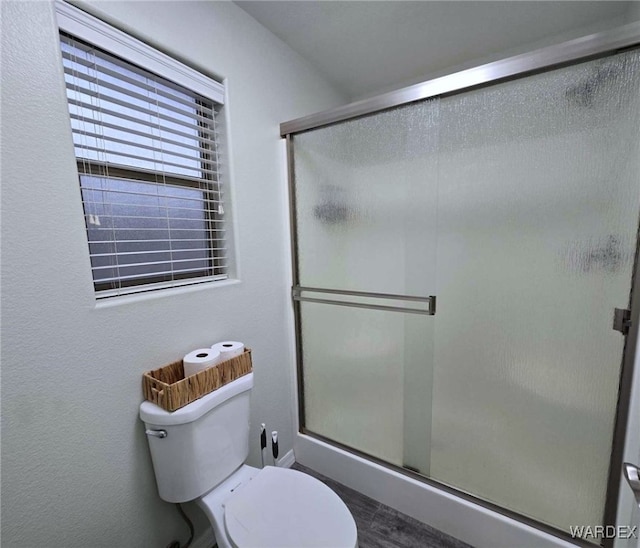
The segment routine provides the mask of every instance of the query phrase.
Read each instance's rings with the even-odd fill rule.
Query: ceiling
[[[411,84],[441,74],[532,49],[524,46],[541,46],[622,24],[635,12],[638,2],[600,1],[363,1],[235,1],[238,5],[302,56],[350,100]]]

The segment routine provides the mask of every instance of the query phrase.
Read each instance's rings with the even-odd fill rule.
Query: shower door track
[[[512,57],[471,68],[433,79],[370,98],[358,101],[339,107],[289,121],[280,124],[280,133],[283,138],[294,134],[340,122],[429,98],[446,96],[475,88],[556,68],[619,52],[640,45],[640,22],[635,22],[614,29],[586,36]]]
[[[301,290],[313,290],[300,287],[298,255],[293,142],[295,134],[371,114],[410,103],[437,97],[448,96],[566,66],[640,47],[640,22],[635,22],[607,31],[601,32],[447,75],[374,97],[286,122],[280,125],[281,137],[286,138],[292,255],[292,297],[294,314],[299,427],[301,433],[354,454],[475,503],[483,507],[579,545],[590,546],[594,544],[571,537],[567,532],[499,506],[405,468],[393,464],[310,431],[305,427],[300,301],[312,300],[301,296]],[[629,302],[631,328],[625,338],[619,381],[619,388],[606,493],[603,525],[616,525],[618,497],[622,471],[624,444],[631,394],[634,364],[636,354],[640,321],[640,292],[635,290],[640,286],[639,258],[640,226],[636,238],[636,247]],[[612,548],[615,540],[608,538],[602,541],[602,547]],[[327,304],[350,305],[346,302],[321,300]],[[346,294],[336,290],[319,290],[323,292]],[[429,303],[427,310],[435,310],[435,297],[432,309]],[[406,300],[406,296],[390,296]],[[432,297],[422,297],[428,301]]]

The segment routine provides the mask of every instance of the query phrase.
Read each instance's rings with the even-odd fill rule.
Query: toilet
[[[160,498],[174,504],[195,500],[210,520],[219,548],[357,548],[357,535],[355,521],[343,501],[327,486],[318,480],[299,471],[270,466],[260,469],[243,464],[249,453],[250,392],[253,386],[253,373],[249,373],[176,411],[168,412],[147,400],[140,405],[140,419],[144,421]]]

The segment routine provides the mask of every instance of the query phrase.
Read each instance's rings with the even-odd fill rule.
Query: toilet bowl
[[[299,471],[269,466],[259,469],[244,464],[249,452],[249,428],[250,394],[254,375],[250,373],[174,412],[169,412],[148,401],[140,405],[140,417],[145,425],[160,497],[167,502],[195,501],[209,518],[219,548],[357,548],[357,531],[354,519],[343,501],[327,486],[318,480]]]

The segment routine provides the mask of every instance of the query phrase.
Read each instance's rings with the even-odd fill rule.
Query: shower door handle
[[[397,295],[393,294],[319,288],[303,287],[295,284],[292,288],[292,297],[294,301],[318,303],[351,307],[427,315],[435,315],[436,309],[436,296]],[[417,303],[419,307],[411,307],[404,305],[396,305],[392,306],[380,304],[388,301],[395,301]],[[334,297],[320,298],[312,294],[345,296],[353,298],[349,300]],[[311,292],[312,296],[304,295]]]
[[[639,507],[640,507],[640,468],[632,464],[624,462],[623,469],[624,475],[634,495]]]

